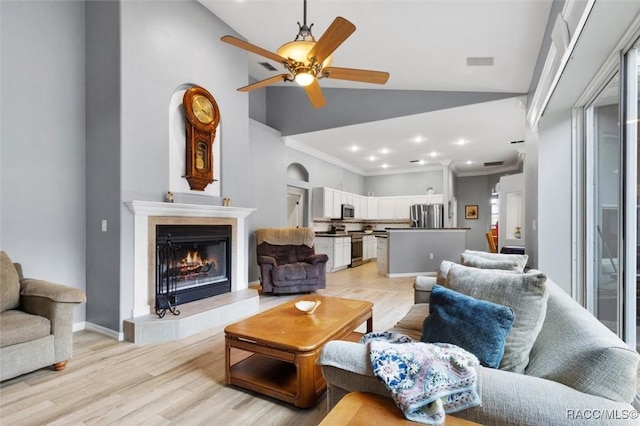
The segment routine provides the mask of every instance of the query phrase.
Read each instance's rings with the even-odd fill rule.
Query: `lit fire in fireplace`
[[[186,279],[192,278],[195,276],[203,274],[208,274],[211,270],[216,271],[217,269],[217,261],[215,258],[209,259],[202,259],[198,251],[188,251],[185,257],[183,258],[178,266],[181,275]]]

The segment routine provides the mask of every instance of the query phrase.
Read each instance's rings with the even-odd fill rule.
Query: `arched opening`
[[[309,174],[306,168],[302,165],[298,163],[291,163],[287,168],[287,175],[289,183],[287,187],[287,222],[289,227],[304,227],[309,226],[309,187],[308,183],[309,179]]]

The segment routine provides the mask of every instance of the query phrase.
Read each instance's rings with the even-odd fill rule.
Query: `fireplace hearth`
[[[156,263],[155,312],[162,319],[168,310],[175,315],[180,315],[179,305],[231,292],[231,238],[232,230],[230,225],[156,225]]]

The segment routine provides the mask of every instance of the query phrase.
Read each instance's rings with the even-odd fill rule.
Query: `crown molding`
[[[360,175],[365,175],[364,171],[353,166],[341,160],[322,152],[318,150],[302,144],[291,137],[286,136],[282,138],[284,143],[286,147],[302,152],[311,156],[322,160]]]

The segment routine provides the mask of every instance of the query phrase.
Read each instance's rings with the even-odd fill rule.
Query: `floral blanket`
[[[395,403],[403,412],[407,419],[421,423],[437,425],[444,423],[446,413],[452,413],[481,404],[476,388],[476,371],[474,367],[479,365],[477,358],[472,354],[454,345],[442,343],[430,343],[414,342],[407,336],[391,332],[367,333],[360,342],[368,344],[374,375],[387,386]]]

